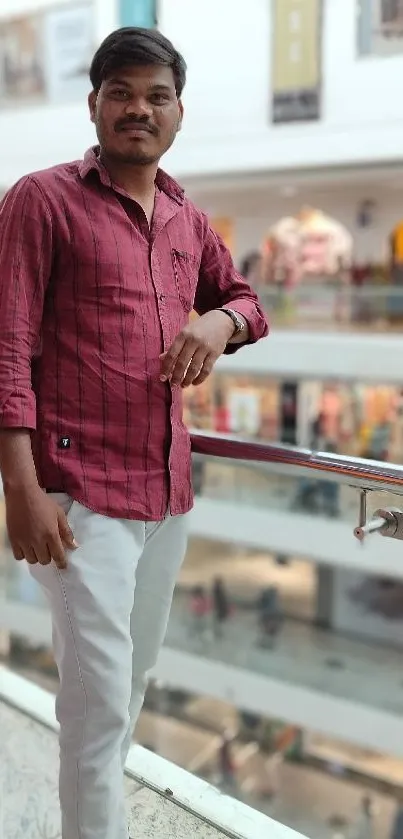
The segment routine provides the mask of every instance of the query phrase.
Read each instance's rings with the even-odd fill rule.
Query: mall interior
[[[206,0],[202,4],[181,0],[3,0],[0,9],[0,192],[2,196],[23,174],[79,157],[96,141],[86,107],[89,59],[103,38],[119,25],[157,26],[185,56],[188,66],[184,127],[163,164],[205,213],[232,253],[235,265],[257,292],[270,321],[270,335],[256,345],[220,359],[203,386],[184,391],[184,419],[192,434],[194,502],[187,555],[178,581],[166,640],[150,683],[127,767],[128,794],[136,836],[259,839],[403,839],[403,549],[398,538],[386,538],[366,525],[377,512],[403,509],[403,100],[403,3],[398,0]],[[2,498],[0,572],[0,742],[4,839],[60,839],[56,783],[58,753],[53,705],[58,683],[47,603],[24,563],[14,561],[8,542]],[[361,543],[354,535],[357,525],[367,531]]]

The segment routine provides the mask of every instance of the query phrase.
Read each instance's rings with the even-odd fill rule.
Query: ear
[[[179,100],[178,103],[179,113],[179,117],[177,126],[177,130],[179,133],[180,129],[181,131],[184,114],[184,110],[183,105],[181,100]]]
[[[95,122],[96,114],[96,110],[97,94],[95,91],[91,91],[91,92],[88,97],[88,104],[89,108],[90,118],[93,123]]]

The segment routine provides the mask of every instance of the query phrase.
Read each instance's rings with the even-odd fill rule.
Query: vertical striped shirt
[[[173,515],[187,512],[192,504],[189,436],[182,420],[182,390],[160,381],[160,353],[167,349],[187,322],[193,308],[200,314],[227,304],[238,311],[248,322],[251,343],[267,333],[267,323],[254,293],[235,270],[230,255],[221,240],[209,227],[207,219],[185,196],[178,184],[159,169],[157,176],[155,210],[150,228],[140,206],[110,180],[110,176],[99,160],[97,150],[91,148],[82,161],[62,165],[24,177],[8,193],[0,206],[0,428],[30,428],[38,477],[43,487],[66,492],[88,508],[109,516],[159,521],[169,508]]]

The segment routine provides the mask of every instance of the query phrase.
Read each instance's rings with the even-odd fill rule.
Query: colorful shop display
[[[314,381],[286,382],[249,376],[232,376],[215,374],[201,387],[187,389],[184,394],[186,423],[190,427],[284,443],[310,447],[319,447],[349,455],[403,463],[403,390],[390,386],[373,386],[350,383]]]
[[[263,264],[262,269],[265,284],[276,284],[288,289],[294,288],[302,283],[316,283],[320,281],[345,281],[349,279],[353,258],[353,238],[344,226],[318,209],[305,207],[297,215],[283,218],[269,229],[262,245]]]

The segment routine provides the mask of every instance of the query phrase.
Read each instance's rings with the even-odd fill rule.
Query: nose
[[[143,97],[137,97],[128,102],[125,109],[127,115],[133,117],[133,116],[139,119],[139,120],[151,117],[153,112],[152,105]]]

